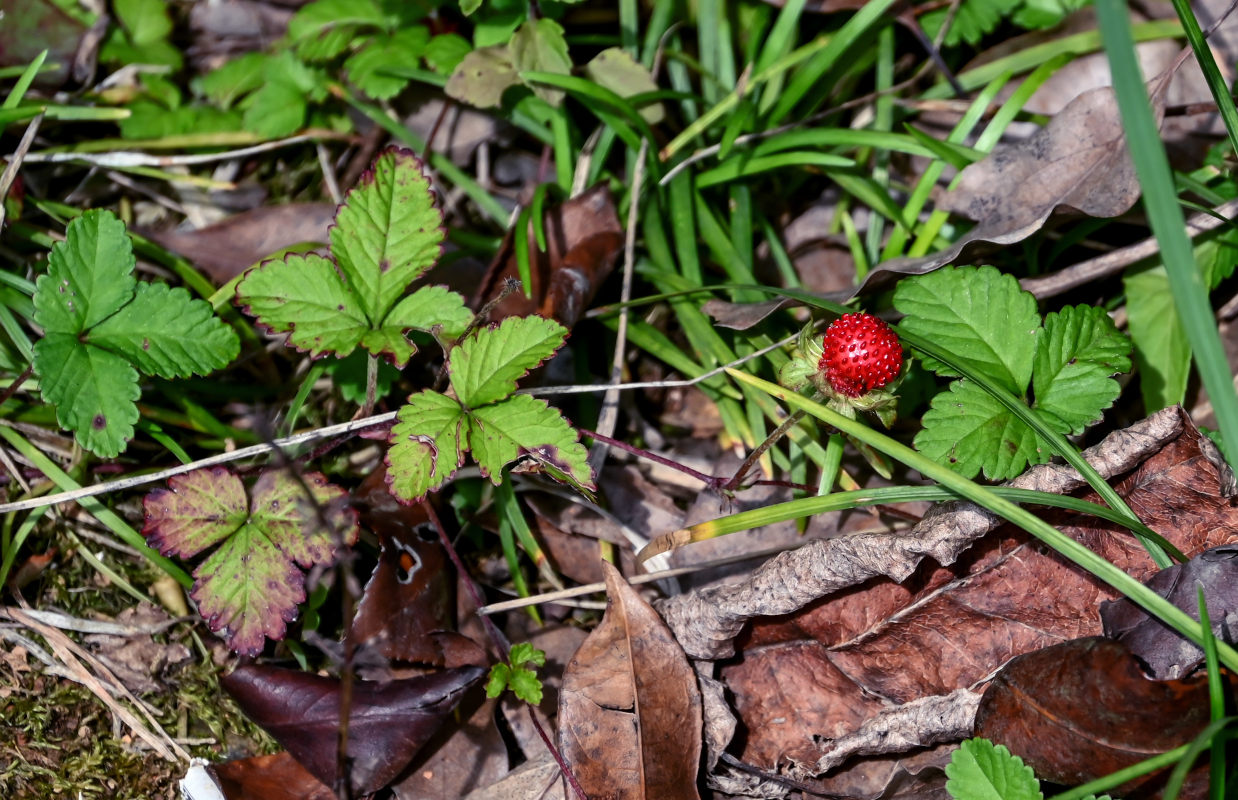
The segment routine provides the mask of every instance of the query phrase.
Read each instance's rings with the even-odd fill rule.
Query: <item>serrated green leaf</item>
[[[1122,278],[1126,295],[1129,331],[1133,342],[1141,392],[1147,414],[1184,401],[1191,366],[1191,349],[1176,309],[1167,274],[1163,265],[1128,273]]]
[[[466,55],[454,69],[445,87],[445,93],[453,99],[478,108],[500,107],[504,91],[521,83],[506,46],[497,45],[476,49]]]
[[[44,400],[55,406],[58,423],[64,428],[75,432],[78,443],[102,457],[116,457],[132,436],[139,416],[136,401],[140,395],[137,370],[120,356],[95,347],[82,345],[73,334],[52,332],[35,343],[33,366],[40,379],[40,390]]]
[[[896,308],[907,316],[898,327],[931,340],[957,356],[970,362],[976,369],[1018,396],[1024,396],[1030,381],[1037,338],[1040,333],[1040,320],[1034,296],[1020,288],[1016,279],[990,266],[957,268],[949,267],[905,279],[898,284],[893,301]],[[942,376],[957,377],[957,373],[938,362],[926,359],[925,366]]]
[[[510,59],[517,72],[545,72],[570,75],[572,66],[562,27],[554,20],[543,18],[524,22],[514,33],[508,45]],[[555,107],[560,106],[565,95],[563,91],[540,85],[535,85],[530,88],[536,95]]]
[[[475,460],[483,473],[496,484],[500,482],[503,468],[522,456],[565,475],[573,482],[589,490],[595,489],[587,460],[587,452],[579,441],[577,433],[562,415],[542,400],[528,395],[516,395],[502,402],[473,409],[468,420],[468,441]]]
[[[389,440],[391,444],[387,457],[389,483],[392,494],[408,503],[419,501],[427,492],[439,487],[462,465],[465,450],[469,447],[468,433],[464,426],[465,412],[456,401],[439,393],[427,390],[414,395],[397,413],[397,423],[392,429]]]
[[[382,321],[410,283],[431,267],[438,259],[444,234],[441,214],[435,205],[429,181],[418,158],[409,150],[391,148],[380,155],[355,188],[350,191],[330,233],[332,253],[370,321]]]
[[[85,334],[84,341],[123,356],[145,373],[166,378],[185,377],[196,374],[205,375],[230,363],[239,354],[239,341],[235,332],[217,317],[208,303],[191,297],[186,289],[142,282],[138,285],[132,301]]]
[[[1018,476],[1028,463],[1037,464],[1047,461],[1051,453],[1038,439],[1032,430],[983,389],[965,379],[952,382],[947,391],[940,393],[933,398],[930,410],[923,415],[923,428],[914,439],[914,446],[925,455],[971,479],[982,470],[990,480],[1005,480]]]
[[[1043,333],[1038,342],[1034,371],[1035,409],[1043,413],[1047,421],[1063,434],[1083,432],[1086,427],[1098,421],[1120,393],[1120,385],[1109,376],[1130,370],[1130,340],[1118,330],[1103,308],[1075,305],[1047,315]]]
[[[546,661],[546,653],[540,649],[534,648],[532,644],[528,642],[521,642],[512,646],[509,657],[510,664],[520,666],[526,663],[531,662],[540,667],[545,665]]]
[[[337,542],[353,542],[358,534],[356,515],[347,505],[348,494],[345,490],[328,482],[322,473],[305,473],[301,476],[305,486],[285,471],[272,469],[261,474],[253,487],[250,520],[287,556],[304,567],[328,561],[333,555]],[[324,528],[321,521],[324,517],[331,528]],[[306,487],[312,496],[306,498]]]
[[[259,88],[263,82],[263,75],[266,63],[270,56],[263,53],[255,52],[245,54],[231,60],[199,79],[196,83],[197,90],[225,109],[229,108],[242,96]]]
[[[638,62],[624,49],[617,47],[605,49],[584,66],[585,75],[591,80],[625,98],[644,93],[657,91],[657,87],[648,68]],[[644,120],[652,125],[662,122],[665,117],[665,110],[660,102],[643,108],[639,111]]]
[[[223,542],[194,572],[195,584],[191,594],[209,628],[222,636],[233,650],[242,655],[255,656],[262,652],[266,638],[281,639],[286,631],[286,623],[295,619],[297,607],[305,598],[303,574],[255,524],[245,524]]]
[[[1040,800],[1043,796],[1033,770],[1004,746],[994,744],[986,739],[977,738],[963,741],[945,769],[948,780],[945,788],[955,800]]]
[[[501,663],[497,663],[491,666],[491,669],[486,687],[486,693],[489,698],[496,698],[500,696],[508,686],[511,670],[507,664]]]
[[[295,45],[296,55],[308,63],[320,63],[332,60],[346,52],[353,41],[359,34],[360,26],[352,25],[339,25],[321,31],[316,37],[312,36],[298,40]]]
[[[516,381],[552,355],[563,343],[568,331],[555,321],[535,316],[506,318],[496,327],[482,329],[461,343],[452,351],[449,361],[450,382],[462,404],[469,408],[476,408],[512,395],[516,388]]]
[[[512,670],[508,683],[514,694],[523,701],[535,706],[540,704],[543,698],[543,687],[541,682],[534,672],[527,669],[518,668]]]
[[[143,500],[147,520],[143,532],[150,546],[165,555],[189,558],[220,542],[240,529],[249,519],[249,505],[244,486],[239,477],[223,467],[196,470],[169,479],[168,488],[151,491]]]
[[[308,106],[304,93],[292,84],[281,81],[269,81],[245,99],[245,109],[242,120],[245,130],[267,138],[278,138],[290,135],[301,129],[305,122]]]
[[[131,41],[136,45],[141,46],[153,43],[168,37],[172,30],[172,25],[165,0],[114,0],[112,7],[128,34]]]
[[[324,29],[348,25],[364,25],[376,27],[385,27],[388,19],[378,4],[370,0],[319,0],[304,6],[293,16],[288,25],[288,37],[295,42],[318,37]]]
[[[362,49],[346,61],[344,65],[350,80],[366,94],[375,99],[389,99],[397,95],[408,83],[408,79],[383,71],[390,66],[416,68],[421,65],[421,56],[430,38],[429,32],[424,26],[413,26],[401,30],[391,36],[376,36]]]
[[[435,35],[426,46],[423,56],[427,64],[436,72],[440,74],[450,75],[463,60],[473,49],[469,41],[457,34],[451,33]]]
[[[953,17],[945,42],[946,46],[953,47],[963,41],[975,45],[986,35],[996,29],[1002,18],[1008,15],[1025,0],[963,0],[956,10],[943,8],[927,12],[919,18],[926,35],[934,39],[947,18]]]
[[[284,259],[268,262],[249,272],[237,287],[237,298],[261,324],[275,332],[291,332],[289,340],[292,345],[309,352],[313,358],[328,351],[344,357],[351,352],[371,326],[355,295],[351,293],[332,262],[316,254],[289,254]]]
[[[466,307],[462,296],[441,286],[425,286],[402,299],[389,313],[383,321],[385,327],[411,328],[431,332],[438,327],[441,338],[455,340],[466,330],[473,317],[472,312]]]
[[[471,15],[482,5],[482,0],[460,0],[460,10],[466,17]]]
[[[35,321],[47,331],[77,334],[115,313],[132,295],[137,281],[132,274],[136,263],[129,237],[123,223],[110,212],[92,209],[68,224],[65,240],[54,245],[49,256],[48,272],[38,278],[34,297]]]

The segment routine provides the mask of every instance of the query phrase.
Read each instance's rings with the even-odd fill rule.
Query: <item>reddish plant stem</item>
[[[440,542],[463,582],[476,608],[481,608],[486,604],[479,588],[470,575],[450,540],[432,504],[427,500],[422,499],[421,504],[429,519],[437,531]],[[580,800],[588,800],[587,796],[558,749],[543,728],[533,712],[532,704],[527,704],[532,723],[559,767],[560,771]],[[487,633],[504,658],[510,658],[510,642],[494,623],[489,616],[483,615],[479,617]]]
[[[0,406],[13,396],[13,395],[24,383],[32,375],[33,367],[31,363],[0,395]]]
[[[587,429],[579,428],[580,433],[585,436],[631,454],[654,462],[681,472],[705,483],[711,488],[718,488],[724,479],[704,474],[680,463],[640,448],[635,447],[624,442]]]
[[[785,420],[759,445],[750,453],[731,479],[721,486],[722,490],[730,492],[738,488],[740,482],[771,446],[788,433],[806,414],[802,411],[795,411]]]

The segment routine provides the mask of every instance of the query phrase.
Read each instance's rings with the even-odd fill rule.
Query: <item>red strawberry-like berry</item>
[[[823,342],[823,353],[817,367],[836,393],[854,398],[887,385],[898,376],[902,363],[902,349],[897,335],[884,321],[868,313],[854,313],[844,315],[829,326],[825,332]]]

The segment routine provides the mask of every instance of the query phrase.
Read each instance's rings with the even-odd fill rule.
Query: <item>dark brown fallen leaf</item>
[[[1147,678],[1137,660],[1123,644],[1110,639],[1094,637],[1067,642],[1020,656],[1009,663],[986,689],[977,714],[975,734],[1004,744],[1023,759],[1041,779],[1073,786],[1097,778],[1192,741],[1210,722],[1207,677],[1202,675],[1187,680],[1159,681]],[[1164,780],[1170,768],[1120,786],[1114,793],[1126,797],[1138,789],[1151,790]],[[1187,791],[1181,797],[1207,796]]]
[[[1147,582],[1147,586],[1193,618],[1199,620],[1197,587],[1202,587],[1214,633],[1218,638],[1232,644],[1235,639],[1235,625],[1238,621],[1238,546],[1221,546],[1203,552],[1184,564],[1178,564],[1157,573]],[[1106,636],[1122,642],[1148,669],[1152,677],[1162,680],[1182,678],[1191,674],[1203,661],[1204,655],[1201,649],[1148,614],[1125,597],[1102,605],[1100,612]]]
[[[184,257],[209,276],[214,283],[221,286],[264,258],[282,249],[306,242],[327,243],[327,230],[335,215],[335,205],[323,203],[304,203],[259,207],[227,218],[213,225],[193,231],[166,230],[158,231],[144,230],[140,233],[163,247]]]
[[[368,794],[386,786],[401,773],[461,699],[465,690],[485,673],[480,667],[466,667],[383,683],[353,682],[349,720],[349,753],[353,793]],[[251,665],[240,667],[221,680],[222,687],[237,700],[243,711],[285,747],[307,770],[326,785],[335,785],[340,702],[340,680],[277,667]]]
[[[226,800],[335,800],[336,794],[307,771],[287,751],[274,754],[251,757],[211,765],[207,768],[218,785]]]
[[[538,250],[531,222],[529,226],[530,296],[521,291],[511,293],[491,311],[491,320],[534,314],[555,319],[570,329],[588,307],[596,293],[613,269],[623,244],[623,234],[610,193],[605,186],[597,186],[544,212],[544,224],[547,248],[545,253]],[[507,280],[520,278],[510,230],[500,251],[474,297],[474,307],[478,308],[501,293]]]
[[[581,646],[565,670],[558,717],[559,738],[563,755],[591,800],[700,800],[695,781],[701,752],[701,699],[692,667],[661,619],[612,566],[604,565],[609,606],[602,621]]]
[[[883,262],[868,273],[856,293],[868,293],[885,286],[900,275],[923,274],[955,261],[973,243],[1009,244],[1023,240],[1041,228],[1056,210],[1072,211],[1095,217],[1114,217],[1130,209],[1139,197],[1140,189],[1126,143],[1123,125],[1111,87],[1104,87],[1078,95],[1042,129],[1024,141],[995,149],[988,157],[963,169],[958,185],[943,197],[937,208],[960,213],[977,221],[976,226],[945,250],[923,258],[902,258]],[[1153,107],[1159,123],[1163,117],[1167,82],[1157,78],[1150,82]]]
[[[456,800],[471,791],[491,785],[505,777],[510,772],[508,751],[495,717],[498,699],[484,699],[464,721],[452,720],[441,729],[425,750],[429,755],[414,762],[400,781],[391,787],[396,800]],[[462,713],[470,713],[461,706]]]

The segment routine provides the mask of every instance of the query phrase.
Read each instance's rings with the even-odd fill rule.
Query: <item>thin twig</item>
[[[805,412],[798,410],[790,415],[759,445],[751,451],[730,480],[720,488],[724,491],[734,491],[750,470],[769,449],[773,445],[784,436],[804,418]]]
[[[23,161],[30,160],[29,150],[45,115],[41,112],[30,121],[16,150],[9,159],[4,171],[0,176],[0,200],[7,196],[9,190],[16,178]],[[0,227],[2,227],[5,219],[5,211],[4,204],[0,201]]]
[[[66,163],[78,162],[105,168],[123,168],[145,166],[161,167],[181,165],[193,165],[218,162],[256,155],[289,146],[327,138],[352,138],[347,136],[334,135],[326,131],[309,134],[303,134],[283,139],[216,153],[185,155],[159,156],[135,151],[115,151],[108,153],[42,152],[30,153],[25,157],[28,163]]]

